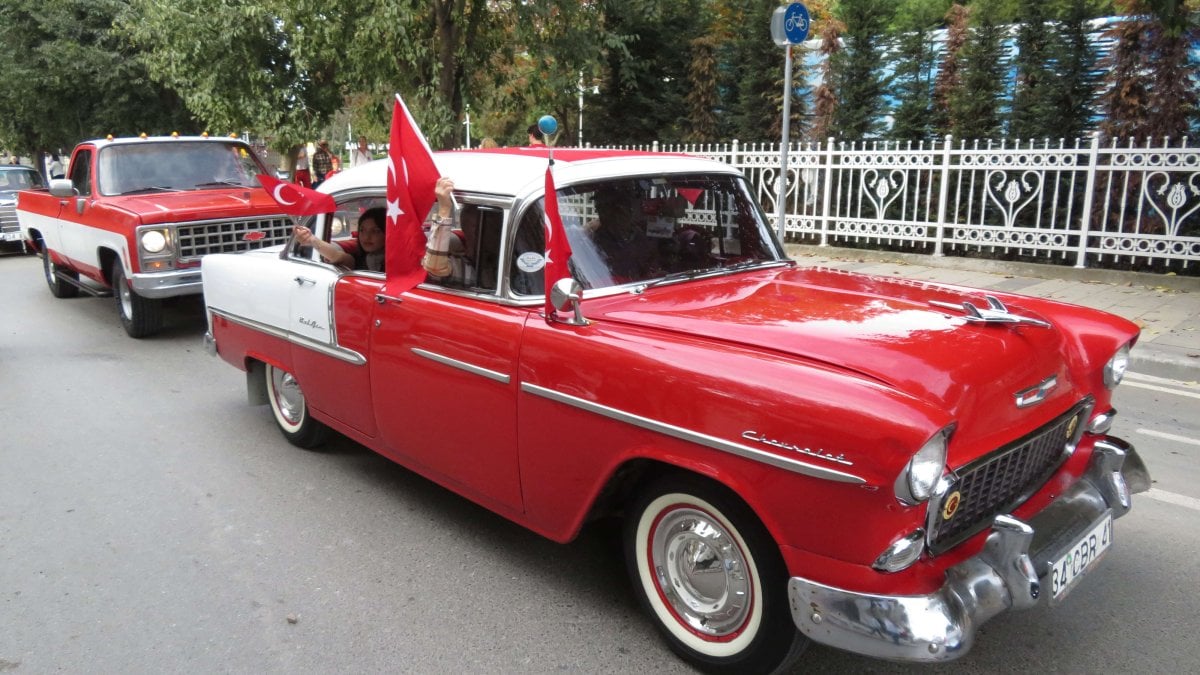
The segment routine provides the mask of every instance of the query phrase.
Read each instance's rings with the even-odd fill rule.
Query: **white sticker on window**
[[[526,273],[534,273],[543,269],[545,262],[543,254],[531,251],[522,254],[517,257],[516,264],[520,271]]]

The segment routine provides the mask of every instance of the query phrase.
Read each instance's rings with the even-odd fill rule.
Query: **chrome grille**
[[[0,233],[15,232],[19,230],[19,224],[17,219],[15,206],[0,206]]]
[[[291,234],[293,224],[290,218],[281,216],[265,219],[212,221],[178,224],[176,232],[180,259],[196,258],[213,253],[236,253],[286,243]],[[262,233],[262,238],[256,239],[258,233]]]
[[[1069,455],[1079,440],[1093,404],[1089,397],[1051,422],[1027,436],[997,450],[957,470],[952,477],[951,484],[930,507],[928,527],[930,548],[933,553],[941,553],[988,527],[996,515],[1010,511],[1038,490]],[[944,518],[947,503],[955,499],[959,502],[949,518]]]

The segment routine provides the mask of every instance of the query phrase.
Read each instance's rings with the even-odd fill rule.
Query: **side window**
[[[495,293],[497,287],[504,216],[503,210],[468,203],[462,205],[458,215],[458,226],[451,233],[447,248],[450,261],[450,274],[445,277],[428,276],[427,282],[447,287]]]
[[[71,168],[70,179],[74,188],[79,196],[91,196],[91,183],[90,179],[91,169],[91,158],[92,154],[90,150],[81,150],[76,154],[71,163]]]
[[[515,295],[544,295],[544,273],[545,235],[543,220],[542,202],[539,200],[536,204],[529,206],[521,217],[515,236],[510,261],[510,288]]]

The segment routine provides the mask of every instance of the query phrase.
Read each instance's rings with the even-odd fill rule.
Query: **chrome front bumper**
[[[130,282],[132,288],[138,295],[148,298],[162,298],[198,294],[202,292],[202,282],[200,268],[152,273],[141,273],[131,275]]]
[[[1109,510],[1116,519],[1130,511],[1132,493],[1150,489],[1150,475],[1132,445],[1110,436],[1097,443],[1085,476],[1027,523],[1008,515],[997,515],[982,552],[946,571],[946,583],[937,591],[925,596],[882,596],[839,589],[799,577],[790,578],[789,595],[793,619],[800,631],[816,642],[876,658],[904,661],[935,662],[952,660],[969,652],[979,626],[1004,610],[1033,608],[1049,585],[1050,563],[1061,555]]]

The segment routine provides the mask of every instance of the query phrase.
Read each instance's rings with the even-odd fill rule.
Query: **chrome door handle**
[[[302,285],[306,284],[315,285],[315,281],[314,280],[298,276],[293,279],[298,285]]]
[[[384,304],[389,301],[397,303],[402,303],[402,298],[386,295],[380,293],[375,295],[375,301],[379,304]]]

